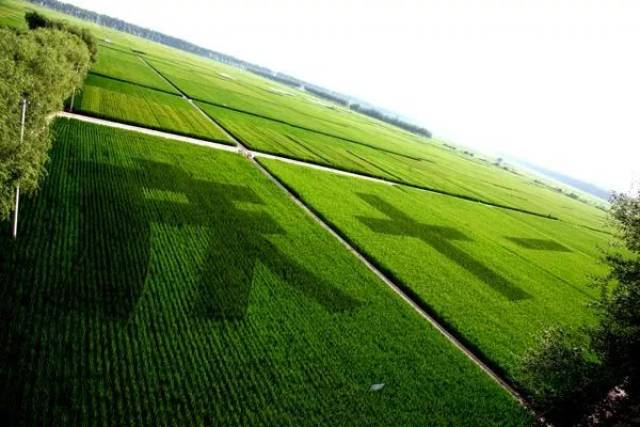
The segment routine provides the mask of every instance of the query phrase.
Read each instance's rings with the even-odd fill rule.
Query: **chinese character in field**
[[[164,163],[138,160],[134,169],[95,163],[83,163],[85,180],[82,185],[81,198],[80,233],[76,261],[75,279],[85,298],[83,304],[102,309],[109,316],[126,318],[135,307],[150,277],[167,272],[181,272],[189,266],[179,265],[181,259],[196,259],[200,264],[198,301],[192,301],[195,311],[210,318],[236,320],[244,319],[249,302],[255,267],[259,263],[287,283],[293,292],[298,292],[319,303],[331,312],[340,312],[357,307],[357,301],[339,289],[308,271],[269,240],[269,236],[284,234],[283,228],[264,211],[262,199],[249,187],[218,183],[194,177],[179,167]],[[171,241],[158,240],[152,233],[152,223],[199,233],[198,238],[207,240],[206,248],[173,247]],[[153,267],[151,252],[152,245],[165,256],[174,253],[169,259],[178,265]],[[180,275],[163,280],[188,280]]]
[[[468,254],[454,245],[452,241],[471,241],[468,237],[459,231],[453,228],[420,223],[409,217],[404,213],[377,196],[362,193],[358,196],[370,205],[387,216],[386,219],[359,217],[358,219],[369,228],[377,233],[418,238],[450,260],[466,270],[481,281],[510,300],[515,301],[531,298],[529,294],[499,274],[478,261]]]

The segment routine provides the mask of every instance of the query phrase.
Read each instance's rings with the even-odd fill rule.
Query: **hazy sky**
[[[632,182],[640,180],[640,0],[535,0],[531,1],[447,0],[232,0],[224,1],[184,0],[177,2],[146,0],[66,0],[71,3],[188,40],[208,48],[233,55],[360,98],[404,114],[431,129],[435,135],[489,154],[510,155],[611,188],[626,191]]]

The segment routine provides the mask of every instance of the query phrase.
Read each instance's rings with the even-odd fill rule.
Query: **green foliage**
[[[44,172],[49,142],[47,117],[62,108],[63,100],[72,94],[80,84],[86,74],[89,64],[89,54],[83,42],[75,36],[63,31],[48,29],[40,29],[23,33],[0,28],[0,218],[5,218],[13,207],[13,194],[16,184],[28,193],[35,190]],[[27,110],[24,143],[20,144],[21,99],[27,99]]]
[[[608,375],[619,384],[625,382],[638,393],[640,389],[640,321],[640,192],[634,196],[622,194],[613,196],[611,215],[618,227],[620,238],[624,245],[625,252],[614,252],[607,255],[605,259],[610,268],[608,276],[601,282],[602,296],[595,308],[600,320],[598,324],[590,333],[596,350],[603,360]]]
[[[91,74],[86,78],[81,93],[75,98],[74,110],[88,115],[180,134],[229,144],[233,144],[229,139],[220,129],[180,96],[158,91],[128,83]]]
[[[90,53],[91,61],[95,62],[98,51],[98,44],[96,39],[90,31],[83,27],[76,26],[60,21],[52,20],[34,11],[30,11],[25,14],[25,19],[30,30],[33,30],[41,28],[46,28],[58,30],[73,34],[80,38],[85,44]]]
[[[0,412],[8,424],[39,425],[291,425],[527,425],[530,419],[519,405],[291,201],[284,193],[239,155],[74,121],[58,120],[49,177],[34,199],[26,199],[20,240],[0,237],[0,385]],[[384,390],[372,392],[370,386],[384,382]]]
[[[640,254],[640,192],[634,197],[623,193],[612,196],[611,216],[615,222],[620,233],[621,239],[630,251]]]
[[[609,269],[608,274],[597,281],[602,297],[592,305],[597,319],[596,323],[577,332],[548,334],[542,336],[537,344],[533,346],[523,364],[531,383],[536,404],[549,408],[560,414],[571,413],[574,418],[586,417],[585,411],[593,411],[596,404],[602,400],[608,390],[615,386],[623,386],[636,402],[640,400],[638,396],[640,389],[640,292],[640,194],[635,196],[620,194],[612,198],[611,217],[617,226],[624,249],[607,253],[604,259]],[[594,362],[588,362],[587,354],[591,354]]]
[[[562,402],[576,404],[576,396],[584,396],[590,388],[593,380],[598,373],[598,363],[590,348],[590,344],[586,336],[579,332],[558,327],[545,329],[540,334],[531,349],[524,355],[522,363],[523,379],[522,381],[530,395],[538,406],[544,409]],[[539,375],[542,371],[546,375]]]
[[[560,221],[556,221],[401,186],[391,186],[333,174],[272,160],[258,158],[266,167],[384,271],[467,342],[514,380],[519,382],[519,361],[532,343],[533,336],[551,325],[559,324],[569,328],[578,327],[593,320],[593,315],[586,306],[599,296],[594,288],[587,286],[591,275],[604,273],[602,266],[598,265],[599,253],[596,246],[605,244],[608,236]]]

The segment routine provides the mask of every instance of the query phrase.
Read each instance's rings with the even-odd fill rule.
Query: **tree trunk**
[[[16,188],[15,206],[12,221],[12,236],[15,240],[17,238],[18,216],[19,208],[20,188],[19,183]],[[21,146],[24,140],[25,122],[26,116],[27,100],[23,98],[22,101],[21,127],[20,140]]]

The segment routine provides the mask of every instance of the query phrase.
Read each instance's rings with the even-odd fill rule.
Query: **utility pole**
[[[71,99],[69,108],[69,112],[73,112],[75,98],[77,90],[78,89],[74,89]],[[80,73],[79,72],[79,65],[76,65],[76,74]]]
[[[69,112],[73,112],[75,96],[76,94],[76,90],[74,89],[71,99],[70,104]]]
[[[17,183],[16,189],[15,206],[13,218],[12,236],[15,240],[17,237],[18,215],[19,207],[20,187]],[[20,137],[20,145],[22,145],[24,138],[25,125],[26,113],[27,101],[25,97],[22,100],[21,126]]]

